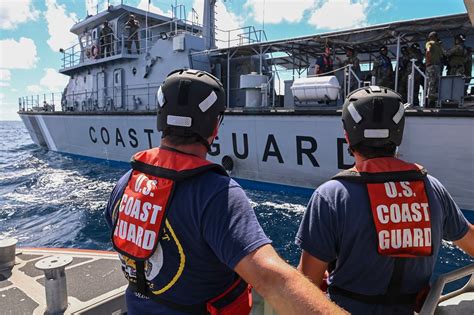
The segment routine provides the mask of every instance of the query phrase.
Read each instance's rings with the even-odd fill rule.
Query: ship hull
[[[255,115],[246,113],[227,115],[221,127],[218,140],[213,144],[211,160],[221,163],[223,156],[229,156],[233,162],[232,176],[237,178],[273,184],[279,184],[313,189],[341,170],[350,167],[353,163],[353,158],[348,155],[339,114],[299,114],[298,113]],[[19,114],[35,143],[54,151],[114,161],[128,162],[135,152],[158,146],[160,142],[160,135],[156,130],[156,120],[153,113],[87,114],[24,113]],[[440,179],[463,210],[474,210],[474,142],[474,119],[470,117],[415,116],[407,116],[404,140],[399,149],[399,156],[405,160],[419,163],[426,167],[430,174]]]

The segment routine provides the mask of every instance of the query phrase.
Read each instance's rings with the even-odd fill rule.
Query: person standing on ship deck
[[[464,44],[465,40],[465,36],[463,34],[459,34],[455,36],[454,41],[455,45],[450,49],[446,53],[447,58],[448,60],[449,70],[447,74],[450,75],[465,76],[465,68],[466,60],[468,53],[466,48]]]
[[[113,47],[114,43],[114,33],[112,29],[109,24],[108,20],[105,20],[102,28],[100,31],[100,40],[101,48],[100,50],[101,58],[114,55]]]
[[[438,88],[441,74],[442,74],[443,65],[444,53],[443,49],[439,41],[438,36],[436,32],[431,32],[428,36],[428,40],[426,44],[426,72],[428,88],[427,95],[428,93],[428,102],[427,107],[435,107],[436,102],[438,98]]]
[[[360,81],[361,77],[360,79],[361,74],[360,61],[354,48],[354,47],[350,46],[346,46],[345,48],[346,58],[343,63],[343,66],[346,66],[350,64],[352,65],[352,70],[359,79]],[[351,86],[349,87],[350,91],[354,90],[358,88],[358,83],[355,77],[352,76],[351,81]],[[348,74],[351,75],[353,74]]]
[[[408,83],[408,77],[411,72],[411,64],[409,50],[408,46],[403,46],[401,49],[401,55],[399,61],[399,84],[398,88],[399,94],[401,94],[404,103],[405,102],[407,101]]]
[[[126,38],[125,46],[128,54],[132,54],[132,45],[134,41],[135,43],[136,49],[136,53],[139,54],[140,52],[140,46],[139,35],[138,33],[140,28],[140,24],[133,14],[131,14],[128,20],[125,24]]]
[[[317,285],[321,285],[329,264],[328,292],[331,299],[353,314],[413,314],[416,298],[422,299],[422,292],[426,290],[436,262],[442,239],[449,240],[474,257],[474,226],[468,222],[444,186],[435,178],[427,174],[426,170],[417,164],[408,163],[396,158],[396,148],[401,144],[405,122],[403,105],[400,96],[392,90],[376,86],[360,88],[348,95],[343,107],[342,118],[346,138],[350,152],[355,156],[355,167],[338,174],[331,180],[318,187],[311,198],[296,237],[296,242],[303,251],[298,268]]]
[[[425,72],[425,67],[423,61],[423,54],[418,43],[413,43],[410,47],[409,51],[410,55],[410,74],[411,72],[411,59],[415,59],[415,64],[421,71]],[[419,97],[420,85],[424,87],[424,81],[420,73],[416,69],[414,74],[413,95],[413,106],[420,106]]]
[[[328,46],[326,46],[323,55],[319,56],[316,60],[316,62],[314,72],[315,75],[334,75],[331,73],[327,73],[333,70],[333,60],[331,55],[332,53],[332,49]]]
[[[124,273],[130,284],[126,294],[128,314],[156,314],[179,315],[187,314],[248,315],[252,304],[249,283],[282,314],[311,314],[324,313],[337,314],[345,312],[335,305],[316,287],[298,271],[284,262],[276,253],[258,222],[249,201],[241,187],[229,177],[222,167],[205,160],[208,151],[217,134],[226,107],[224,89],[218,79],[203,71],[182,69],[171,73],[157,92],[158,110],[158,130],[162,132],[161,147],[137,153],[132,160],[132,169],[119,180],[111,195],[105,214],[106,219],[113,232],[112,239],[115,248],[120,254]]]
[[[377,85],[390,88],[393,88],[394,78],[394,74],[391,60],[388,56],[388,50],[387,46],[382,46],[379,50],[380,54],[376,58],[374,62],[372,71],[372,75],[375,76],[376,82]]]

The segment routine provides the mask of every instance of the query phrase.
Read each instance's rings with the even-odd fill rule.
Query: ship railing
[[[87,90],[75,91],[67,94],[61,93],[49,93],[20,97],[19,100],[19,111],[48,112],[60,111],[69,112],[115,111],[148,111],[157,109],[156,100],[156,94],[160,84],[158,83],[147,83],[145,84],[114,86],[91,90]]]
[[[363,86],[364,82],[359,78],[358,74],[354,71],[353,66],[352,64],[349,64],[345,66],[344,77],[344,96],[346,97],[350,92]]]
[[[61,60],[63,69],[77,66],[86,62],[97,61],[104,58],[125,54],[130,55],[136,55],[148,52],[156,41],[160,40],[164,40],[181,33],[189,33],[195,35],[201,35],[199,31],[199,25],[194,20],[190,21],[183,19],[174,19],[172,20],[157,24],[149,27],[141,28],[131,34],[125,34],[123,33],[118,36],[115,34],[105,35],[82,45],[78,43],[66,49],[60,49],[62,56]],[[163,28],[162,32],[154,32],[158,28]],[[138,39],[132,39],[137,35]]]
[[[268,40],[266,34],[264,30],[258,30],[253,26],[247,26],[228,30],[224,30],[216,28],[216,34],[219,32],[226,34],[226,36],[221,36],[221,38],[227,38],[227,40],[221,40],[217,39],[218,36],[216,35],[216,41],[220,41],[226,44],[227,48],[235,46],[239,46],[267,41]]]
[[[58,92],[54,93],[46,93],[42,94],[19,97],[18,102],[18,110],[23,112],[30,111],[35,111],[52,112],[56,111],[59,106],[62,97],[62,93]]]
[[[408,77],[407,88],[407,103],[414,105],[414,97],[415,85],[416,83],[421,84],[417,78],[417,77],[421,77],[423,81],[422,98],[421,96],[420,102],[418,106],[424,105],[425,101],[427,97],[427,90],[428,86],[427,77],[424,72],[420,67],[416,65],[417,59],[411,59],[411,69],[410,73]]]

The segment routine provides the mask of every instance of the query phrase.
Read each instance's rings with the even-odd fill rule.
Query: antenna
[[[262,30],[265,30],[265,0],[263,0],[263,9],[262,16],[263,14],[262,19]]]

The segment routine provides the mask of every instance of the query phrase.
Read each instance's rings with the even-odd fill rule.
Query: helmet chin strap
[[[207,149],[207,151],[208,153],[211,149],[212,141],[210,145],[209,142],[201,136],[198,136],[197,138],[198,142],[199,142],[204,145]]]

